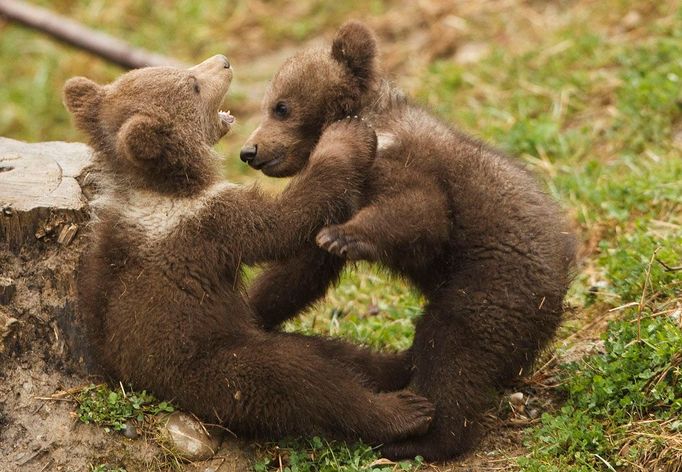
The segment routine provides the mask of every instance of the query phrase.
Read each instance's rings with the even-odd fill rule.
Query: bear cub
[[[528,172],[500,152],[446,124],[407,100],[400,90],[383,78],[377,65],[377,42],[371,31],[361,23],[349,22],[340,28],[330,47],[305,50],[286,61],[275,75],[262,102],[262,121],[241,150],[241,159],[269,176],[282,177],[310,171],[312,153],[326,126],[344,116],[360,115],[376,129],[379,151],[362,187],[359,211],[348,220],[328,225],[316,235],[318,248],[308,244],[297,256],[274,264],[251,286],[250,302],[269,330],[315,301],[336,280],[345,260],[374,261],[409,279],[427,298],[423,316],[417,323],[414,342],[409,352],[409,369],[384,370],[383,377],[400,383],[409,382],[410,387],[436,404],[436,417],[426,435],[386,443],[382,452],[393,459],[421,455],[429,460],[446,459],[472,448],[480,435],[482,414],[492,403],[495,391],[527,369],[554,334],[560,322],[575,252],[574,237],[558,205],[547,196]]]
[[[349,217],[376,152],[376,135],[359,120],[346,120],[330,125],[311,154],[308,168],[276,198],[265,197],[256,187],[244,188],[221,181],[213,145],[227,132],[235,119],[228,113],[218,111],[232,80],[232,70],[225,56],[215,56],[190,69],[159,67],[130,71],[109,85],[99,85],[83,77],[71,78],[64,87],[64,100],[78,127],[88,135],[95,152],[95,164],[106,178],[95,212],[88,251],[84,254],[78,276],[79,307],[95,357],[108,377],[149,391],[199,415],[205,421],[222,424],[238,434],[276,439],[286,435],[323,435],[351,439],[361,438],[375,444],[400,440],[426,432],[434,409],[427,400],[409,391],[379,392],[374,372],[402,368],[394,358],[336,340],[265,331],[243,295],[242,265],[284,258],[304,247],[325,224]]]

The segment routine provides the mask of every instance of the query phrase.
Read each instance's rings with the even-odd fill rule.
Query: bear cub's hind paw
[[[398,438],[404,439],[404,438],[424,435],[428,430],[435,414],[435,407],[430,401],[408,390],[403,391],[380,394],[382,405],[386,409],[389,429],[388,435],[393,437],[393,442]]]
[[[319,247],[332,254],[352,260],[375,260],[378,254],[377,248],[371,243],[363,240],[362,236],[342,225],[331,225],[321,229],[316,236],[316,242]]]

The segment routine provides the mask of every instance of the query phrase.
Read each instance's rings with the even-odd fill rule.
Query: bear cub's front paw
[[[324,130],[318,144],[318,148],[343,149],[348,158],[370,165],[376,155],[377,145],[377,138],[376,133],[368,122],[358,116],[348,116],[348,117],[332,123]]]
[[[319,247],[332,254],[352,260],[376,260],[378,253],[377,249],[374,244],[365,240],[359,233],[343,225],[330,225],[320,230],[316,237],[316,242]]]

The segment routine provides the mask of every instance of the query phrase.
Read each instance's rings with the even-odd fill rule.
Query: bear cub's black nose
[[[248,163],[254,160],[257,154],[257,145],[247,145],[242,148],[240,152],[240,158],[243,162]]]
[[[228,69],[231,67],[230,63],[228,59],[225,55],[220,54],[221,59],[223,60],[224,68]]]

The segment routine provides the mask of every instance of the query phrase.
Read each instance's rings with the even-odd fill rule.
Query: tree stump
[[[69,415],[71,404],[48,404],[35,398],[48,396],[57,390],[91,382],[86,374],[89,361],[81,333],[76,296],[76,275],[78,262],[86,240],[83,236],[89,216],[88,203],[90,192],[88,167],[92,162],[92,152],[88,146],[78,143],[51,142],[31,144],[0,137],[0,470],[41,470],[46,455],[34,454],[34,450],[63,451],[66,459],[73,445],[60,443],[72,421]],[[51,452],[51,458],[69,465],[68,470],[85,470],[87,463],[72,463],[71,459],[62,461]],[[36,437],[45,439],[48,445],[37,442]],[[2,444],[11,444],[12,448],[3,448]]]
[[[80,143],[51,142],[30,144],[0,137],[0,242],[8,244],[10,250],[17,252],[23,245],[55,235],[60,244],[69,244],[74,238],[80,224],[87,220],[87,200],[80,186],[87,186],[87,168],[92,162],[92,153],[89,147]]]
[[[76,267],[83,244],[83,238],[76,238],[89,219],[88,200],[94,189],[89,167],[92,163],[92,151],[87,145],[80,143],[50,142],[31,144],[0,137],[0,354],[4,351],[17,354],[32,350],[38,345],[48,342],[53,359],[66,364],[85,355],[79,338],[75,282]],[[64,356],[68,350],[72,356]]]

